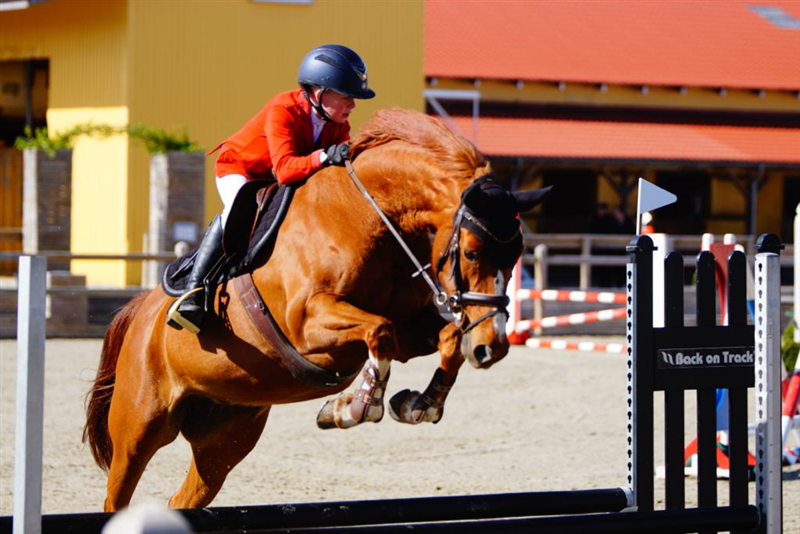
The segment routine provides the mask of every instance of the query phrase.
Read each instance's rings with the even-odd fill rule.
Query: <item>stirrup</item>
[[[167,315],[169,321],[172,321],[185,329],[195,335],[199,334],[200,330],[195,324],[189,321],[181,315],[178,309],[189,297],[196,293],[203,291],[204,289],[202,286],[187,292],[176,300],[170,308]]]

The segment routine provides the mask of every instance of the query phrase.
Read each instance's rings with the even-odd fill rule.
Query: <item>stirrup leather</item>
[[[187,292],[177,299],[170,308],[167,315],[168,319],[173,321],[184,328],[191,333],[197,335],[201,330],[194,324],[183,317],[180,313],[178,309],[190,296],[204,290],[203,286],[199,287]]]

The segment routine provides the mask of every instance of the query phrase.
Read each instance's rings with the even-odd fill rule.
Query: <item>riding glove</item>
[[[344,143],[340,144],[335,144],[330,146],[323,152],[322,163],[325,167],[332,165],[344,167],[345,165],[345,160],[349,159],[349,143]]]

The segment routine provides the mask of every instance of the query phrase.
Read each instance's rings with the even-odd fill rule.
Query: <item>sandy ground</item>
[[[444,418],[438,425],[403,426],[386,417],[382,422],[347,430],[318,431],[314,421],[322,400],[273,408],[265,433],[255,450],[234,470],[213,505],[221,506],[525,491],[543,491],[617,487],[625,484],[625,363],[623,355],[593,355],[515,347],[505,361],[485,372],[465,366],[450,396]],[[83,402],[99,358],[101,340],[48,340],[45,395],[43,513],[100,512],[104,497],[105,477],[79,440],[84,422]],[[15,341],[0,340],[0,516],[12,513],[14,452]],[[167,500],[183,480],[190,461],[188,444],[181,438],[159,452],[148,467],[133,501]],[[436,356],[393,367],[388,395],[405,388],[424,389],[437,363]],[[783,484],[785,533],[800,533],[800,466],[786,469]],[[687,498],[694,499],[696,480],[686,478]],[[718,491],[724,503],[727,492],[727,482],[719,481]],[[663,483],[657,480],[657,500],[663,505]],[[687,417],[687,436],[692,435],[693,418]],[[693,405],[691,395],[687,395],[687,406]],[[664,454],[657,450],[657,463]]]

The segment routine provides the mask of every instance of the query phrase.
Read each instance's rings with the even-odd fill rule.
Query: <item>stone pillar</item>
[[[87,333],[89,311],[88,302],[88,297],[86,293],[78,294],[52,293],[47,296],[47,307],[46,314],[48,335],[61,336],[79,335]],[[48,271],[47,276],[47,289],[66,287],[79,289],[86,287],[86,275],[74,275],[64,271]]]
[[[154,154],[151,158],[150,189],[150,213],[148,237],[148,252],[154,253],[174,250],[176,243],[183,241],[194,249],[201,241],[207,226],[204,215],[205,193],[205,157],[203,153],[169,152],[165,154]],[[155,286],[160,280],[165,264],[161,262],[150,262],[145,284]]]
[[[43,150],[27,149],[23,153],[23,249],[26,254],[35,254],[41,251],[71,251],[71,193],[72,149],[58,150],[52,159]],[[48,270],[69,270],[69,261],[48,261]]]

